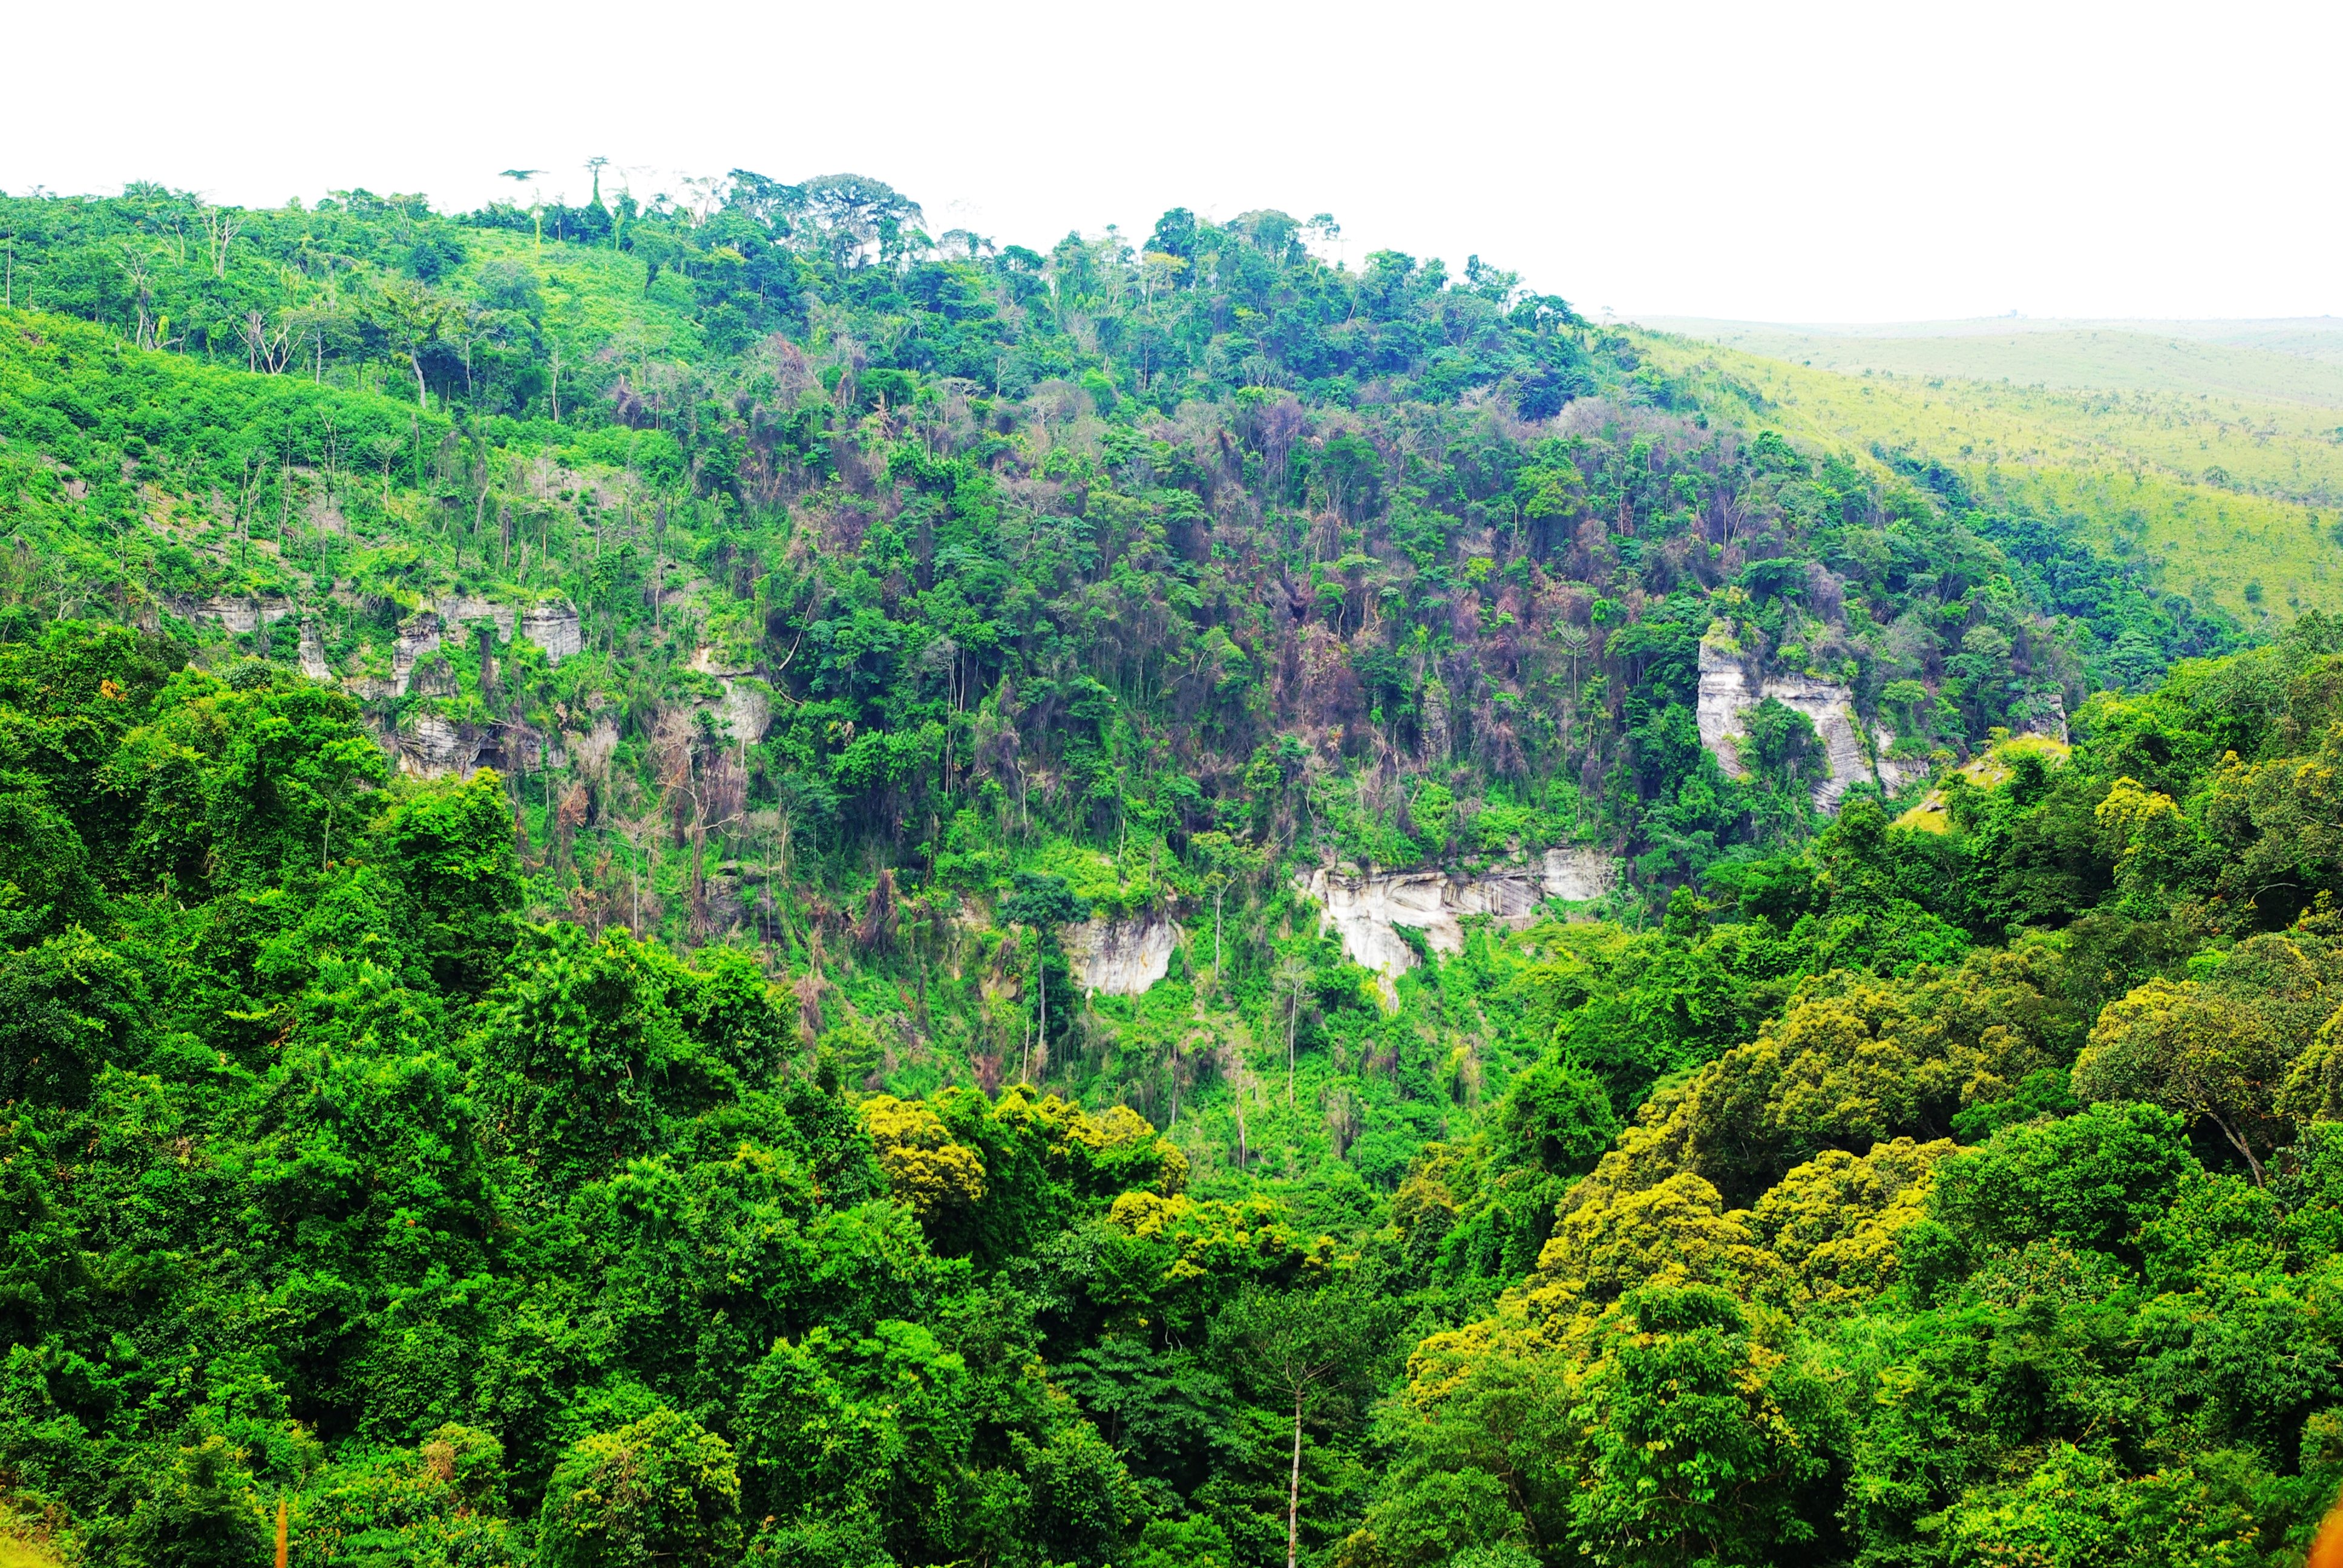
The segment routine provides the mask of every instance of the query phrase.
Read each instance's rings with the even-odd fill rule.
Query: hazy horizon
[[[1895,335],[1926,336],[1989,336],[2000,333],[2087,330],[2121,331],[2147,327],[2171,331],[2195,327],[2213,330],[2254,327],[2343,332],[2343,315],[2277,317],[2115,317],[2003,316],[1999,317],[1861,321],[1797,321],[1712,317],[1663,312],[1645,312],[1618,319],[1654,330],[1684,331],[1698,327],[1743,328],[1763,327],[1818,335],[1855,337]]]
[[[216,5],[191,29],[182,10],[133,0],[103,15],[45,6],[18,20],[18,55],[57,67],[19,72],[0,189],[108,192],[140,177],[257,206],[345,187],[420,192],[458,209],[518,192],[501,169],[544,168],[543,194],[585,195],[588,157],[610,159],[607,180],[648,196],[740,166],[788,180],[848,169],[883,179],[923,204],[934,232],[957,226],[1041,249],[1071,229],[1143,236],[1173,206],[1223,218],[1255,206],[1336,216],[1352,265],[1376,247],[1509,268],[1590,313],[1773,323],[1978,321],[2016,309],[2037,320],[2306,320],[2343,311],[2343,211],[2308,194],[2330,187],[2324,65],[2343,40],[2343,15],[2101,15],[2005,3],[1894,12],[1832,3],[1765,11],[1697,4],[1660,15],[1611,7],[1483,5],[1427,23],[1372,8],[1265,7],[1205,0],[1170,17],[1027,0],[986,13],[917,2],[890,11],[883,31],[837,9],[701,6],[686,27],[658,27],[608,2],[486,8],[421,0],[393,25],[277,3]],[[102,98],[74,62],[106,61]]]

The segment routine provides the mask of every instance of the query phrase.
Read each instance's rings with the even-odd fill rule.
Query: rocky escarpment
[[[582,648],[579,616],[573,607],[559,601],[521,608],[484,599],[457,598],[425,606],[400,624],[394,645],[391,695],[448,695],[447,691],[425,690],[417,686],[417,667],[428,665],[452,630],[462,627],[485,625],[492,628],[498,643],[510,643],[516,635],[538,646],[550,664],[556,666]]]
[[[454,596],[436,601],[427,600],[399,628],[394,646],[392,695],[407,696],[412,668],[440,648],[444,638],[460,628],[483,624],[492,627],[498,643],[510,643],[517,636],[542,649],[554,666],[583,650],[582,624],[578,610],[565,600],[556,600],[523,607],[480,598]],[[292,598],[217,596],[204,598],[175,598],[166,602],[172,612],[184,619],[211,622],[234,634],[247,635],[304,611]],[[313,678],[328,678],[322,640],[313,623],[305,620],[301,646],[301,668]]]
[[[2066,743],[2070,738],[2063,691],[2054,684],[2032,693],[2023,703],[2013,707],[2013,732],[2019,735],[2032,735]]]
[[[697,649],[689,668],[715,678],[721,685],[722,696],[709,706],[723,731],[737,744],[752,744],[762,739],[771,722],[772,687],[749,674],[747,664],[732,665],[722,662],[713,648],[703,646]]]
[[[174,596],[164,600],[170,611],[185,620],[211,622],[232,633],[247,635],[296,614],[297,607],[291,598],[219,596],[201,598]]]
[[[1470,875],[1440,869],[1402,871],[1319,869],[1296,881],[1298,889],[1320,906],[1322,929],[1332,930],[1353,962],[1389,977],[1407,971],[1418,962],[1413,948],[1397,933],[1401,926],[1421,930],[1431,950],[1451,954],[1463,950],[1465,919],[1483,915],[1517,929],[1533,922],[1547,900],[1584,901],[1604,896],[1618,885],[1616,859],[1590,848],[1552,848],[1528,860]]]
[[[1167,975],[1170,959],[1178,943],[1178,927],[1165,916],[1151,914],[1125,918],[1098,917],[1060,928],[1060,940],[1077,984],[1086,991],[1111,995],[1135,995],[1144,991]]]
[[[568,742],[579,741],[596,749],[593,760],[598,772],[617,739],[615,727],[608,729],[608,745],[604,745],[606,719],[588,736],[546,734],[520,722],[478,724],[450,719],[427,708],[407,714],[397,729],[378,736],[403,772],[425,778],[464,777],[478,767],[526,773],[568,768],[573,760]]]
[[[470,774],[480,755],[487,732],[479,727],[454,722],[437,713],[417,713],[395,736],[395,750],[401,770],[427,779]]]
[[[555,666],[582,651],[582,624],[578,609],[566,602],[557,601],[530,606],[521,612],[518,622],[518,636],[545,651],[548,664]]]
[[[1828,772],[1813,789],[1814,804],[1824,812],[1834,812],[1848,788],[1858,781],[1879,783],[1891,791],[1905,782],[1904,769],[1877,757],[1893,740],[1884,732],[1872,736],[1867,746],[1854,709],[1852,690],[1843,685],[1803,675],[1756,678],[1749,664],[1730,644],[1713,635],[1702,642],[1696,717],[1702,742],[1729,776],[1745,779],[1750,771],[1739,755],[1747,713],[1769,698],[1805,716],[1813,725],[1825,753]]]
[[[442,645],[442,621],[435,610],[422,609],[400,625],[394,646],[392,690],[395,697],[407,696],[417,666],[440,652]]]
[[[429,616],[441,629],[486,625],[492,628],[497,643],[508,644],[517,637],[538,647],[546,654],[548,663],[556,666],[582,650],[582,631],[578,611],[566,601],[555,600],[523,607],[481,598],[453,596],[425,604],[413,619],[417,625]]]
[[[318,681],[327,681],[332,679],[332,672],[326,657],[320,629],[314,619],[305,619],[301,627],[298,648],[298,663],[306,678]]]
[[[444,624],[449,627],[486,624],[492,627],[498,642],[508,643],[513,638],[518,613],[514,606],[485,598],[457,596],[438,600],[434,608]]]

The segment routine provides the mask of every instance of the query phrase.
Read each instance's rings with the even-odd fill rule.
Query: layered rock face
[[[187,620],[212,620],[232,633],[249,634],[296,613],[292,600],[282,598],[250,598],[222,596],[199,599],[175,597],[166,601],[174,613]]]
[[[332,678],[332,673],[326,658],[320,631],[314,620],[305,620],[301,628],[298,656],[300,667],[306,678],[324,682]]]
[[[1519,930],[1534,920],[1546,900],[1583,901],[1604,895],[1617,886],[1617,862],[1598,850],[1578,847],[1549,849],[1533,861],[1468,875],[1438,869],[1346,873],[1321,869],[1297,885],[1322,908],[1322,930],[1332,930],[1353,962],[1389,977],[1407,971],[1418,963],[1413,949],[1396,933],[1399,926],[1421,930],[1433,951],[1452,954],[1463,950],[1465,918],[1485,915]]]
[[[1586,846],[1550,848],[1543,851],[1537,865],[1544,899],[1580,902],[1594,900],[1614,890],[1618,884],[1618,863],[1614,857]]]
[[[415,668],[421,661],[440,650],[442,644],[442,622],[436,611],[426,609],[419,611],[400,625],[394,646],[393,661],[393,694],[401,698],[407,694]]]
[[[522,608],[485,598],[456,597],[436,603],[428,601],[399,626],[393,649],[392,697],[408,696],[414,667],[440,650],[444,640],[460,628],[485,623],[494,628],[497,642],[508,644],[517,635],[540,648],[553,666],[582,651],[582,627],[578,609],[562,600]],[[222,597],[207,598],[174,598],[168,607],[185,619],[211,621],[236,634],[249,634],[301,612],[292,599]],[[316,624],[305,621],[301,638],[300,665],[306,676],[320,680],[332,678]],[[377,684],[365,689],[379,696]]]
[[[1803,675],[1754,680],[1744,659],[1714,640],[1704,640],[1700,652],[1700,679],[1696,714],[1702,741],[1725,772],[1738,779],[1749,776],[1738,752],[1747,712],[1770,697],[1812,721],[1825,752],[1829,774],[1813,789],[1816,809],[1832,813],[1852,783],[1875,780],[1892,790],[1903,781],[1902,770],[1891,762],[1874,766],[1872,751],[1865,747],[1849,688]]]
[[[582,650],[581,621],[577,608],[564,601],[551,601],[522,608],[485,598],[452,598],[439,602],[432,611],[445,626],[488,624],[494,628],[498,643],[509,643],[517,636],[544,650],[548,663],[555,666]]]
[[[531,606],[521,612],[518,621],[518,635],[545,651],[548,664],[557,666],[564,659],[583,651],[580,615],[575,608],[563,601]]]
[[[519,609],[488,599],[454,598],[420,609],[399,625],[393,650],[393,677],[388,693],[395,698],[456,695],[455,675],[442,653],[447,638],[463,627],[490,626],[498,643],[509,643],[516,635],[538,644],[554,665],[581,648],[578,611],[562,601]],[[413,716],[387,742],[403,771],[431,778],[468,774],[488,751],[492,763],[507,767],[519,761],[543,767],[564,752],[546,738],[508,735],[502,749],[491,744],[494,731],[426,712]],[[326,668],[321,643],[317,648],[317,669],[309,668],[314,627],[304,627],[303,666],[306,672],[318,678]]]
[[[567,748],[558,739],[521,725],[479,725],[452,720],[432,711],[415,712],[386,742],[402,772],[424,778],[465,777],[480,766],[505,771],[566,768],[571,760]],[[614,729],[609,732],[612,744],[617,739]],[[600,739],[598,729],[590,739]]]
[[[1178,927],[1166,917],[1145,915],[1125,919],[1100,917],[1060,928],[1060,939],[1077,983],[1085,990],[1112,995],[1141,994],[1167,975],[1171,955],[1177,945]]]
[[[697,650],[689,668],[714,678],[721,684],[722,695],[711,707],[722,729],[738,744],[750,744],[761,740],[770,725],[772,707],[771,687],[750,675],[747,666],[731,667],[719,662],[713,648],[703,646]]]
[[[484,732],[473,726],[458,724],[433,713],[417,714],[410,724],[400,730],[395,740],[400,769],[425,778],[469,775],[482,749]]]
[[[487,622],[494,627],[498,642],[504,643],[512,640],[516,625],[516,611],[513,606],[482,598],[457,597],[439,601],[436,608],[443,622],[452,626]]]

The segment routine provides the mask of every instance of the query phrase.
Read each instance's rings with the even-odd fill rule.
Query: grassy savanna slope
[[[2343,364],[2343,318],[2330,317],[2293,320],[2222,324],[2227,329],[2213,336],[2213,340],[2331,362]]]
[[[2044,735],[2017,736],[1972,758],[1954,770],[1973,788],[1991,789],[2006,783],[2014,776],[2013,759],[2029,753],[2042,757],[2049,766],[2063,763],[2071,754],[2072,745]],[[1941,788],[1933,789],[1895,819],[1897,827],[1942,833],[1951,830],[1946,791]]]
[[[2288,317],[2142,318],[2032,317],[2013,314],[1986,317],[1875,323],[1763,322],[1715,317],[1643,316],[1635,323],[1649,328],[1723,340],[1736,333],[1779,333],[1844,337],[1900,337],[1905,338],[1984,337],[2095,330],[2123,332],[2255,346],[2329,358],[2343,349],[2343,317],[2332,316]]]
[[[2159,565],[2163,587],[2217,603],[2253,623],[2309,608],[2343,608],[2343,549],[2331,532],[2343,492],[2343,446],[2336,443],[2333,411],[2168,394],[2072,393],[1942,377],[1843,374],[1680,338],[1651,337],[1649,349],[1665,365],[1704,382],[1715,396],[1746,401],[1790,435],[1836,446],[1906,451],[1956,469],[1980,497],[2078,515],[2102,543],[2120,553],[2139,550]]]
[[[124,578],[145,592],[305,595],[332,578],[407,606],[427,592],[583,592],[577,583],[552,580],[543,554],[521,553],[531,580],[518,581],[508,562],[447,551],[447,519],[415,485],[427,458],[470,428],[451,423],[439,395],[418,415],[412,384],[378,363],[337,368],[317,386],[306,376],[253,377],[241,366],[186,355],[139,353],[99,327],[23,311],[0,311],[0,512],[37,545],[37,564],[55,575]],[[446,283],[449,290],[474,287],[484,270],[519,262],[536,275],[548,347],[560,350],[565,403],[596,397],[577,370],[592,361],[615,362],[641,380],[640,367],[693,362],[704,352],[684,281],[670,272],[645,289],[640,266],[619,253],[567,246],[535,246],[528,236],[483,230],[468,237],[468,259]],[[601,467],[583,451],[565,450],[566,467],[499,454],[497,476],[505,487],[536,497]],[[99,409],[98,431],[135,441],[136,459],[73,437],[69,412]],[[488,431],[499,443],[519,440],[522,427],[506,419]],[[529,435],[577,436],[567,427],[546,426]]]
[[[1994,323],[1995,332],[1948,330],[1931,334],[1885,327],[1837,329],[1666,319],[1647,325],[1773,358],[1848,373],[1876,372],[1916,377],[1950,377],[2059,389],[2182,394],[2258,403],[2305,404],[2323,408],[2343,407],[2343,322],[2327,333],[2296,323],[2238,323],[2233,335],[2214,338],[2186,328],[2201,324],[2160,324],[2022,329],[2013,323]]]
[[[467,260],[447,283],[451,292],[475,293],[484,270],[500,264],[526,264],[542,281],[548,334],[563,344],[570,365],[591,353],[627,361],[695,362],[705,354],[688,278],[666,270],[645,289],[643,265],[632,256],[613,249],[575,245],[537,244],[529,236],[490,229],[467,229],[464,235]]]

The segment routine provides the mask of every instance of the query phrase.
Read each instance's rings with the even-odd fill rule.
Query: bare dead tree
[[[122,266],[130,286],[136,317],[135,339],[139,348],[149,349],[158,347],[158,324],[153,309],[152,278],[146,256],[136,246],[126,246]]]
[[[226,260],[233,239],[242,231],[245,222],[244,214],[231,210],[207,206],[200,209],[198,216],[203,223],[215,277],[224,277]]]
[[[247,312],[239,328],[247,347],[249,369],[272,375],[282,374],[299,345],[291,324],[282,319],[273,333],[268,327],[263,312],[256,307]]]

